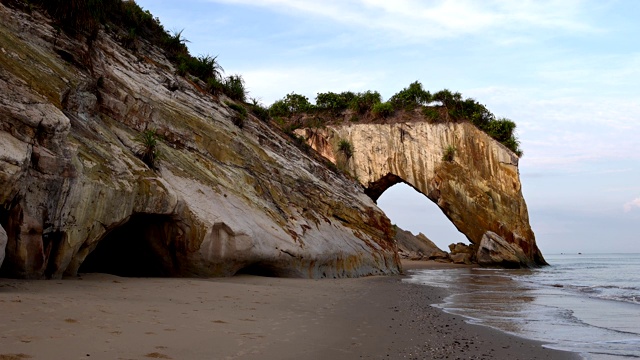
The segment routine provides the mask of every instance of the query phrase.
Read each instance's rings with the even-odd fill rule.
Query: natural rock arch
[[[542,265],[546,263],[535,242],[535,236],[530,227],[527,208],[521,190],[518,167],[518,157],[505,147],[469,123],[448,123],[434,124],[416,120],[404,123],[331,125],[323,129],[302,130],[309,144],[324,156],[334,162],[340,158],[337,144],[344,140],[350,141],[354,153],[347,162],[338,163],[365,187],[365,193],[375,201],[388,188],[403,181],[434,202],[454,225],[478,250],[478,262],[484,265],[500,265],[509,267]],[[448,148],[454,150],[451,160],[444,156]]]

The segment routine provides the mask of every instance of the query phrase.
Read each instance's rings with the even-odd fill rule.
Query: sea
[[[579,353],[584,359],[640,359],[640,254],[558,254],[560,255],[544,255],[550,266],[535,269],[517,270],[477,268],[447,268],[431,270],[413,270],[404,281],[449,289],[450,295],[440,304],[431,304],[448,312],[466,317],[469,322],[492,327],[511,334],[544,342],[545,347]]]

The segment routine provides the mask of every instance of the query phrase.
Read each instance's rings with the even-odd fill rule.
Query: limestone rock
[[[396,231],[395,238],[397,243],[399,255],[403,258],[414,260],[448,260],[449,256],[448,254],[440,249],[430,240],[424,234],[420,233],[416,236],[409,231],[404,230],[396,226]]]
[[[128,275],[157,276],[229,276],[241,271],[268,275],[306,277],[340,277],[400,273],[400,266],[390,222],[357,182],[327,168],[323,163],[303,152],[262,121],[250,116],[241,129],[233,124],[233,111],[221,100],[206,93],[189,81],[179,76],[160,49],[142,39],[136,54],[122,47],[111,31],[100,30],[91,41],[60,32],[36,9],[28,14],[0,5],[0,224],[8,234],[6,253],[0,276],[31,278],[57,278],[85,271],[100,271]],[[147,128],[163,135],[158,148],[164,154],[156,172],[135,156],[140,146],[136,137]]]
[[[498,265],[503,267],[512,268],[518,268],[522,262],[528,261],[524,253],[521,248],[510,243],[495,233],[491,232],[488,232],[484,234],[478,247],[476,258],[479,265],[486,266],[494,266]]]
[[[466,244],[460,242],[458,243],[449,245],[450,254],[472,254],[475,252],[473,247],[470,246]]]
[[[465,264],[469,265],[473,263],[472,259],[472,255],[468,253],[457,253],[455,254],[450,254],[450,258],[453,263],[458,264]]]
[[[527,206],[522,195],[517,156],[507,148],[474,126],[470,123],[428,123],[419,112],[401,114],[383,123],[342,123],[329,125],[321,129],[299,129],[296,133],[305,137],[308,143],[329,160],[334,161],[360,181],[368,195],[375,200],[388,188],[400,182],[406,183],[435,203],[472,244],[478,244],[487,231],[494,232],[516,247],[520,248],[525,255],[520,266],[531,266],[546,264],[536,244],[534,234],[530,227]],[[351,142],[353,155],[347,160],[339,158],[338,143],[343,140]],[[443,160],[444,150],[452,145],[456,150],[452,161]]]
[[[7,235],[4,229],[0,224],[0,267],[1,267],[4,260],[5,254],[5,249],[7,242]]]

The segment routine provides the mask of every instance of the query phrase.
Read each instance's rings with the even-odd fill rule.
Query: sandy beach
[[[444,289],[401,283],[401,277],[381,277],[311,280],[239,276],[231,278],[200,279],[126,278],[103,274],[85,274],[78,278],[47,281],[0,279],[0,359],[348,359],[578,359],[576,355],[542,348],[541,344],[505,334],[489,328],[465,323],[462,318],[445,313],[428,305],[439,302],[447,293]],[[441,266],[437,264],[405,263],[405,268]]]

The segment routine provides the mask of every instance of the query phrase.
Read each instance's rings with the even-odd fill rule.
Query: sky
[[[138,4],[158,17],[167,30],[182,31],[192,55],[216,55],[226,74],[242,74],[251,96],[268,106],[292,91],[314,99],[318,92],[378,90],[385,100],[417,79],[431,92],[447,88],[477,100],[498,116],[515,120],[524,155],[519,162],[522,188],[536,240],[543,253],[640,252],[640,20],[640,1],[632,0],[436,0],[432,1],[404,0],[137,0]],[[406,186],[396,185],[383,194],[378,204],[396,224],[415,233],[422,232],[446,250],[447,244],[465,240],[430,200]]]

